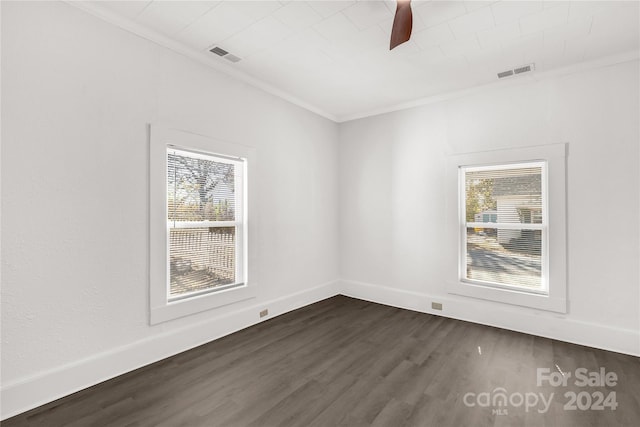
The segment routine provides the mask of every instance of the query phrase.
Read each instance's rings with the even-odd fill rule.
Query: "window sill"
[[[205,294],[179,300],[156,306],[150,308],[150,324],[153,325],[189,315],[195,313],[251,299],[256,297],[256,286],[243,285]]]
[[[554,297],[550,295],[534,293],[512,289],[499,288],[458,281],[448,283],[448,293],[451,294],[487,300],[502,303],[521,306],[560,313],[566,313],[566,298],[562,298]]]
[[[449,159],[445,189],[446,242],[444,244],[446,255],[445,260],[448,272],[446,277],[447,293],[501,303],[560,313],[567,313],[566,236],[566,161],[567,144],[562,143],[509,149],[501,149],[470,153],[452,154]],[[516,289],[492,287],[481,284],[464,282],[460,280],[461,262],[460,256],[462,244],[460,230],[460,167],[533,162],[547,162],[548,202],[548,270],[546,281],[549,285],[549,294],[539,294],[520,291]]]
[[[244,265],[245,271],[240,275],[236,275],[239,281],[246,281],[245,285],[234,286],[185,298],[168,301],[167,293],[169,269],[168,250],[169,228],[167,220],[167,147],[190,149],[194,153],[209,153],[215,156],[238,158],[244,159],[246,168],[258,171],[256,149],[252,147],[219,140],[205,136],[172,128],[154,125],[149,127],[149,260],[149,323],[153,325],[243,301],[256,297],[258,283],[257,232],[258,214],[257,196],[260,192],[255,173],[248,173],[244,185],[252,190],[250,194],[243,190],[244,198],[242,203],[246,210],[244,221],[246,229],[243,235],[242,247],[245,251],[238,251],[238,265]],[[220,222],[216,222],[207,225],[220,226]],[[229,226],[238,225],[234,220]]]

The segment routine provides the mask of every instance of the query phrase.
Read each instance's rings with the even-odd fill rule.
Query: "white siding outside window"
[[[566,166],[565,143],[543,146],[452,155],[448,167],[446,212],[448,220],[449,249],[448,254],[450,268],[449,293],[558,312],[566,312],[566,197],[565,182]]]
[[[460,236],[465,240],[460,246],[461,280],[481,285],[515,289],[526,292],[547,294],[547,283],[548,263],[546,245],[548,235],[544,212],[546,208],[546,162],[530,162],[529,163],[483,166],[460,166],[460,191],[462,198],[460,205]],[[489,217],[494,221],[475,221],[478,217],[487,218],[485,212],[497,211],[495,215]]]

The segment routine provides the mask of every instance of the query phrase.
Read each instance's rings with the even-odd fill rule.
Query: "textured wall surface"
[[[4,385],[88,357],[244,308],[243,302],[151,327],[148,323],[148,148],[145,123],[166,123],[211,137],[257,147],[259,164],[259,210],[259,297],[250,304],[284,296],[337,279],[337,125],[99,20],[63,3],[3,3],[2,18],[2,202],[2,380]]]
[[[616,65],[509,87],[487,89],[465,97],[423,107],[342,124],[340,141],[341,278],[402,290],[467,301],[463,298],[447,294],[445,266],[449,264],[443,247],[449,238],[445,231],[445,168],[450,154],[568,142],[567,172],[568,288],[569,313],[565,316],[514,307],[518,312],[588,323],[639,333],[640,325],[639,263],[640,255],[639,233],[640,201],[639,71],[638,60]],[[478,312],[503,309],[491,303],[477,300]],[[505,311],[504,324],[509,324],[509,314]],[[560,319],[555,328],[564,328]],[[475,320],[483,322],[481,313]]]
[[[145,352],[168,355],[191,344],[181,333],[192,328],[202,343],[211,337],[210,325],[228,321],[216,334],[247,326],[232,315],[253,310],[254,305],[292,295],[295,302],[309,301],[296,295],[339,278],[392,288],[416,299],[423,293],[463,303],[463,298],[447,295],[442,244],[448,237],[444,234],[445,164],[450,153],[568,142],[568,314],[563,316],[466,299],[479,314],[471,320],[484,322],[483,313],[493,312],[509,325],[511,314],[526,313],[541,320],[551,337],[566,326],[564,319],[637,333],[640,321],[639,258],[640,179],[638,61],[520,85],[488,90],[431,105],[337,125],[61,3],[2,2],[2,386],[21,390],[13,410],[44,402],[29,400],[32,389],[66,375],[80,362],[87,381],[93,381],[91,360],[100,359],[120,373],[148,362]],[[150,327],[148,321],[148,149],[145,124],[150,122],[170,125],[219,139],[256,146],[259,160],[259,294],[254,301],[230,305]],[[38,399],[55,398],[71,390],[64,384]]]

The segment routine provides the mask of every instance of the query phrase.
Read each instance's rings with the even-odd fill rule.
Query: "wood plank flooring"
[[[338,296],[286,314],[108,381],[2,422],[3,427],[28,426],[311,426],[604,426],[640,426],[640,362],[638,358],[490,327],[390,307]],[[617,374],[618,380],[614,387],[579,387],[574,384],[576,368],[598,371],[602,367]],[[549,368],[551,372],[570,374],[566,386],[537,385],[536,368]],[[598,398],[615,391],[617,409],[590,409]],[[542,403],[525,408],[517,394],[533,403],[533,393],[551,401],[546,412]],[[566,392],[575,392],[583,409],[568,410]],[[507,398],[506,407],[493,399],[500,392],[502,387]]]

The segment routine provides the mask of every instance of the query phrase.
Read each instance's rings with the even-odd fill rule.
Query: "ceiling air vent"
[[[514,69],[514,74],[519,74],[532,71],[532,64],[531,64],[517,68]]]
[[[209,50],[211,52],[219,56],[224,56],[228,54],[228,52],[221,48],[216,46]]]
[[[218,46],[214,46],[213,48],[209,49],[209,52],[213,53],[221,57],[223,57],[231,62],[235,63],[240,62],[241,58],[234,55],[225,50]]]
[[[232,54],[227,54],[224,58],[230,61],[235,63],[240,61],[242,59]]]
[[[497,75],[499,79],[507,77],[514,75],[520,74],[533,71],[535,68],[533,63],[531,64],[526,65],[510,70],[506,70],[497,74]]]

